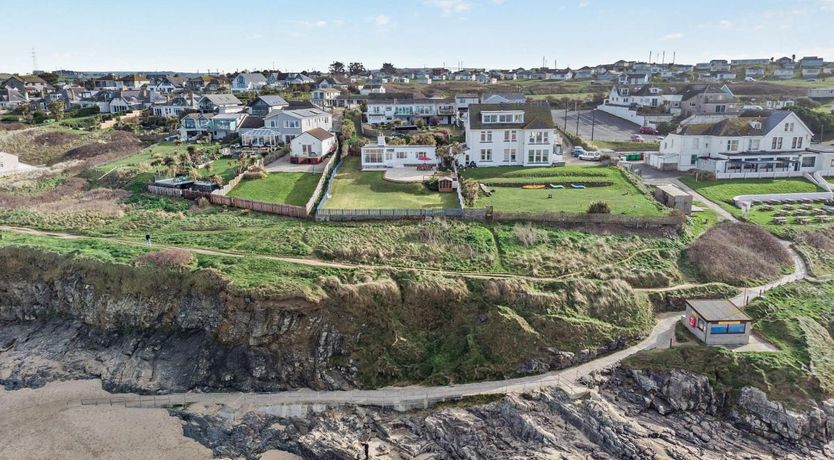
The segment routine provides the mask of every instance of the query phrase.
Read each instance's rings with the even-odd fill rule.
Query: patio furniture
[[[586,187],[584,185],[580,184],[571,184],[571,187],[574,189],[585,189]]]
[[[558,184],[551,184],[548,186],[552,189],[563,189],[565,188],[564,185]]]

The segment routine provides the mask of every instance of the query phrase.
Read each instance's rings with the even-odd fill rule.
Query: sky
[[[755,58],[818,55],[834,61],[834,0],[537,0],[331,0],[299,1],[271,0],[219,1],[145,0],[135,3],[77,0],[70,2],[36,2],[26,6],[25,20],[5,21],[0,46],[0,72],[27,73],[33,69],[32,49],[36,54],[38,70],[76,70],[220,72],[274,68],[284,71],[325,70],[332,61],[363,63],[369,70],[389,61],[397,67],[463,67],[508,68],[550,66],[574,68],[623,60],[646,60],[666,51],[665,60],[692,64],[710,59]]]

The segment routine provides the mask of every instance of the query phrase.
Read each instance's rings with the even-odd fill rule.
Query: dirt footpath
[[[7,391],[0,388],[0,459],[115,459],[122,460],[158,458],[173,459],[212,459],[211,451],[193,440],[183,436],[180,420],[170,416],[165,409],[127,409],[123,407],[67,406],[67,401],[76,402],[83,398],[98,398],[111,396],[102,389],[98,380],[51,383],[42,388]]]

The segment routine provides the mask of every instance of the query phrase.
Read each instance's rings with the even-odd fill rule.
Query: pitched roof
[[[710,322],[721,321],[749,321],[752,319],[740,310],[733,304],[730,301],[722,299],[718,300],[704,300],[688,299],[686,301],[694,311],[698,313],[703,319]]]
[[[223,94],[210,94],[203,96],[215,105],[221,106],[224,105],[240,105],[241,101],[236,97],[232,94],[225,93]]]
[[[503,103],[501,104],[474,104],[469,106],[469,119],[470,127],[474,129],[553,129],[555,126],[549,104],[541,103],[509,104]],[[498,111],[520,111],[524,112],[524,123],[494,123],[482,124],[481,112]]]
[[[255,82],[266,83],[266,78],[263,74],[257,73],[241,73],[234,77],[236,78],[240,76],[244,76],[248,81]]]
[[[239,126],[240,129],[255,129],[262,128],[265,126],[263,117],[247,116]]]
[[[290,104],[283,98],[279,95],[264,95],[259,97],[255,100],[261,100],[271,107],[282,106],[286,106]]]
[[[678,134],[687,135],[734,136],[758,136],[766,134],[781,124],[792,112],[788,111],[775,111],[763,116],[730,118],[725,119],[715,123],[698,124],[694,124],[683,126]],[[757,127],[753,126],[758,123]]]
[[[526,101],[526,96],[522,93],[484,93],[481,98],[481,100],[486,100],[495,97],[501,98],[508,101],[513,102],[522,103]]]
[[[333,134],[321,128],[314,128],[305,132],[305,133],[310,135],[319,140],[322,141],[332,138]]]

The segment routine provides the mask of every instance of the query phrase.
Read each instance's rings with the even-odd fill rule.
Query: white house
[[[17,170],[19,164],[17,156],[4,152],[0,152],[0,174],[9,173],[13,172]]]
[[[186,100],[184,97],[178,97],[168,101],[152,105],[151,108],[153,115],[159,117],[179,117],[182,112],[193,108]]]
[[[258,91],[267,84],[267,79],[261,73],[239,73],[232,81],[232,86],[231,90],[235,92]]]
[[[790,79],[794,77],[795,71],[794,69],[779,68],[774,71],[774,77],[778,79]]]
[[[335,88],[326,87],[328,88],[322,88],[314,89],[310,94],[310,102],[319,107],[327,108],[334,107],[336,104],[337,97],[341,94],[341,91]]]
[[[386,89],[383,85],[379,84],[372,84],[370,85],[364,85],[360,90],[360,95],[379,94],[386,94]]]
[[[292,163],[298,163],[302,164],[311,163],[320,163],[326,155],[335,152],[336,146],[336,137],[331,133],[320,128],[314,128],[304,132],[298,136],[293,138],[290,143],[291,147],[290,159]]]
[[[831,165],[822,165],[818,153],[807,151],[812,137],[811,131],[792,111],[777,111],[766,116],[730,118],[712,124],[692,124],[680,127],[679,132],[667,135],[661,144],[660,152],[649,157],[648,164],[660,169],[676,169],[682,171],[696,169],[715,173],[717,178],[751,177],[799,176]]]
[[[672,117],[681,113],[681,94],[665,94],[661,88],[651,85],[645,85],[634,87],[623,85],[614,85],[610,91],[608,96],[598,109],[642,126],[652,126],[664,121],[670,121]]]
[[[416,124],[419,119],[428,125],[435,121],[439,124],[452,124],[456,118],[456,114],[454,101],[450,99],[373,99],[367,101],[367,122],[373,124],[391,123],[398,121],[408,125]]]
[[[436,153],[436,147],[432,145],[392,145],[386,144],[384,136],[379,136],[376,144],[371,144],[363,146],[361,150],[361,164],[363,170],[372,170],[386,168],[411,167],[430,165],[435,167],[438,163],[438,159]]]
[[[541,103],[526,103],[524,104],[474,104],[469,106],[469,114],[464,123],[466,139],[465,150],[462,160],[466,165],[473,164],[481,167],[490,166],[543,166],[563,163],[558,136],[549,106]]]
[[[303,109],[283,110],[273,111],[264,118],[264,127],[270,129],[275,130],[278,134],[278,142],[285,143],[289,143],[293,138],[298,136],[305,132],[316,128],[320,128],[326,131],[332,131],[332,118],[331,114],[316,108],[305,108]]]

